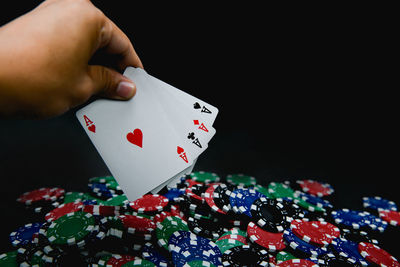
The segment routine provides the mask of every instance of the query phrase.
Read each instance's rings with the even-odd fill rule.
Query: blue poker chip
[[[338,254],[346,259],[346,261],[354,265],[358,264],[362,266],[368,266],[368,264],[365,260],[363,256],[359,253],[358,248],[358,243],[344,239],[345,238],[338,238],[334,240],[333,240],[331,244],[331,245],[337,253]]]
[[[9,237],[10,241],[14,247],[17,247],[26,245],[32,242],[33,236],[36,233],[38,233],[42,225],[42,223],[29,223],[19,228],[15,231],[11,233]]]
[[[397,211],[397,205],[392,201],[382,198],[378,196],[374,196],[376,197],[363,197],[363,207],[366,208],[379,211],[384,210],[388,210]]]
[[[170,266],[169,262],[157,249],[152,243],[148,242],[149,243],[145,243],[141,251],[142,258],[153,263],[157,266],[165,267]]]
[[[204,260],[212,263],[217,266],[221,266],[221,259],[222,255],[220,250],[216,244],[210,240],[206,238],[196,235],[190,232],[183,231],[179,231],[174,233],[171,237],[169,241],[169,248],[172,254],[172,260],[176,266],[184,266],[187,262],[195,260]]]
[[[321,197],[311,195],[300,191],[296,191],[295,194],[296,197],[300,198],[305,201],[309,203],[318,207],[323,208],[327,210],[331,210],[333,209],[333,205],[327,200],[320,198]]]
[[[368,226],[368,221],[365,220],[366,216],[365,212],[346,209],[344,208],[345,209],[335,210],[331,212],[331,216],[334,220],[336,224],[340,225],[344,225],[356,229],[364,228]]]
[[[369,230],[378,231],[382,233],[385,231],[388,225],[388,223],[380,218],[376,216],[365,211],[365,212],[362,213],[366,216],[364,216],[364,220],[367,224],[367,225],[366,229]]]
[[[97,201],[98,200],[92,199],[86,199],[88,200],[84,200],[81,202],[85,205],[94,205],[98,204]]]
[[[181,197],[185,192],[185,190],[184,189],[174,188],[169,188],[167,193],[163,194],[163,196],[167,197],[169,201],[178,201],[179,197]]]
[[[284,239],[290,247],[296,254],[300,254],[300,256],[305,258],[312,257],[314,258],[325,254],[328,253],[328,249],[324,247],[318,247],[308,243],[304,241],[295,235],[291,230],[292,229],[285,229],[283,233],[283,237]]]
[[[265,195],[253,189],[244,188],[242,189],[235,190],[236,194],[236,199],[235,203],[239,213],[241,213],[247,215],[247,216],[252,217],[251,210],[251,205],[253,204],[255,200],[261,198],[261,197],[266,198],[267,198]]]
[[[89,190],[94,194],[99,197],[107,198],[111,198],[117,196],[116,191],[112,189],[109,189],[106,184],[96,183],[89,183],[88,186]]]

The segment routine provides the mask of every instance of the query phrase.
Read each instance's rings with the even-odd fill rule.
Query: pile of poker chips
[[[147,194],[134,201],[129,202],[113,176],[89,178],[88,192],[67,192],[59,188],[41,188],[22,194],[16,201],[27,208],[27,216],[37,219],[35,222],[21,226],[10,234],[10,241],[15,250],[0,255],[0,266],[133,266],[380,266],[400,266],[397,260],[381,247],[378,240],[382,233],[395,230],[400,220],[400,215],[394,202],[378,197],[366,197],[362,199],[364,210],[353,210],[334,207],[334,190],[331,185],[313,180],[299,180],[294,183],[273,181],[267,184],[258,184],[255,177],[241,174],[229,175],[223,179],[211,172],[195,172],[183,178],[175,187],[165,188],[158,194]]]

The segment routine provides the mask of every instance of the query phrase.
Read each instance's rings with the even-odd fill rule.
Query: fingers
[[[99,48],[103,48],[104,52],[120,57],[117,64],[121,72],[127,67],[130,66],[144,68],[141,61],[133,47],[133,46],[128,37],[109,19],[105,17],[104,25],[101,31],[100,38]]]
[[[92,83],[91,87],[92,91],[92,94],[100,94],[106,97],[121,100],[126,100],[131,98],[135,95],[136,91],[136,87],[134,83],[127,78],[116,71],[109,68],[97,65],[88,66],[88,74]]]

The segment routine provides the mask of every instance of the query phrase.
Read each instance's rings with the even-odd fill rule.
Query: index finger
[[[134,48],[131,42],[124,32],[115,25],[115,23],[105,16],[104,24],[100,32],[99,48],[103,48],[105,52],[114,55],[121,56],[117,63],[120,70],[123,71],[126,67],[131,66],[143,68],[143,65]]]

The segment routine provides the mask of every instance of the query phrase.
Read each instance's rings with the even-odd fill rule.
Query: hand
[[[47,0],[30,12],[16,19],[0,28],[0,114],[7,115],[19,115],[39,118],[56,116],[65,112],[71,108],[85,102],[94,94],[100,94],[106,97],[123,100],[133,97],[136,91],[135,84],[117,71],[122,71],[128,66],[143,67],[141,62],[127,36],[108,18],[88,0]],[[106,66],[88,64],[94,57],[101,54],[111,56],[116,62],[115,70]]]

